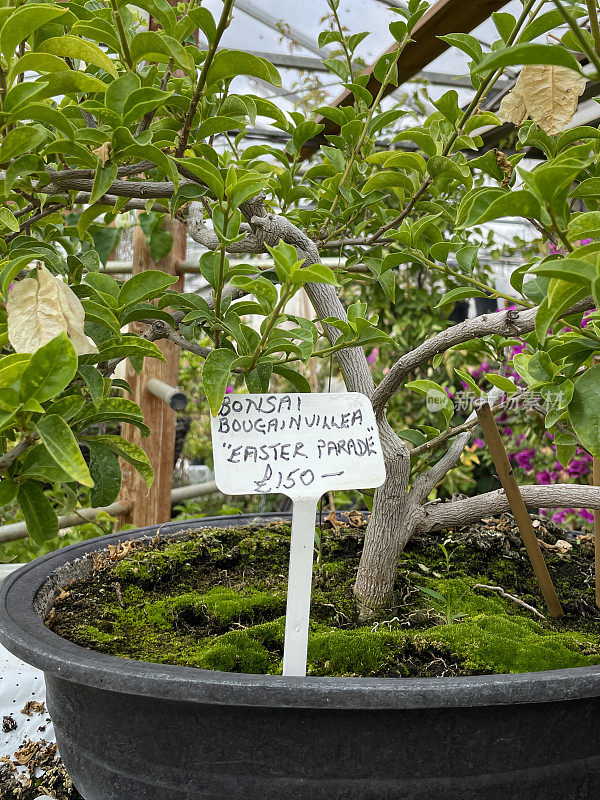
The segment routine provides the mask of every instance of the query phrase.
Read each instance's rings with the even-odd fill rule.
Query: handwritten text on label
[[[327,490],[376,487],[385,481],[385,470],[374,414],[369,399],[358,393],[325,394],[259,394],[226,396],[219,412],[212,422],[213,447],[216,481],[220,490],[226,494],[282,493],[292,497],[317,497]]]

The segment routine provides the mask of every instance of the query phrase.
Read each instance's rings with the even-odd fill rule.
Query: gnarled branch
[[[499,489],[488,493],[460,500],[441,503],[429,503],[424,506],[421,530],[431,531],[472,524],[487,516],[496,515],[511,509],[503,489]],[[600,509],[600,487],[571,484],[521,486],[520,490],[526,505],[530,508],[579,508]]]

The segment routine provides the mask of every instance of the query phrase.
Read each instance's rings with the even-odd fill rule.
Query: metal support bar
[[[304,47],[322,58],[329,58],[329,53],[325,50],[319,47],[312,39],[296,29],[289,26],[281,26],[282,18],[278,18],[259,8],[247,0],[237,0],[235,7],[278,33],[283,36]]]
[[[95,520],[99,514],[104,513],[114,517],[129,513],[132,505],[122,500],[105,507],[79,509],[75,512],[58,518],[59,529],[71,527]],[[211,494],[218,493],[216,483],[213,481],[175,488],[171,492],[171,502],[176,503],[186,499]],[[28,534],[26,522],[17,522],[0,527],[0,544],[27,538]]]
[[[146,390],[164,402],[172,409],[178,411],[183,411],[187,407],[188,401],[187,395],[177,387],[174,387],[163,381],[156,378],[152,378],[146,382]]]
[[[94,521],[102,512],[114,517],[127,513],[130,509],[129,504],[122,501],[118,501],[106,507],[77,509],[77,512],[62,516],[58,518],[59,529],[70,527]],[[20,539],[27,538],[28,534],[27,527],[25,522],[17,522],[0,527],[0,543],[4,543]]]

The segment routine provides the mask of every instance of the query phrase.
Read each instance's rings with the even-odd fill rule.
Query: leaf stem
[[[554,0],[554,3],[565,21],[571,29],[575,37],[581,46],[581,50],[589,59],[594,66],[599,76],[600,74],[600,57],[594,48],[591,48],[577,23],[572,17],[559,0]]]
[[[129,47],[129,45],[123,23],[117,3],[117,0],[111,0],[111,5],[113,13],[113,17],[116,25],[123,52],[122,54],[127,65],[130,70],[134,69],[134,64]]]
[[[600,56],[600,26],[598,16],[598,11],[596,3],[596,0],[586,0],[586,4],[588,12],[591,33],[594,39],[596,53]]]
[[[175,153],[175,157],[181,158],[185,152],[189,139],[194,118],[208,75],[209,70],[212,64],[222,37],[229,24],[231,11],[234,5],[235,0],[225,0],[221,16],[216,31],[214,39],[210,42],[202,68],[185,118],[184,125],[177,146]]]

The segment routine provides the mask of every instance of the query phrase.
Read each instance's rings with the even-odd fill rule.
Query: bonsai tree
[[[129,461],[151,484],[151,467],[143,450],[99,426],[128,422],[147,432],[140,411],[114,372],[124,358],[141,370],[144,358],[162,358],[155,342],[163,337],[204,358],[203,389],[215,414],[233,374],[243,379],[250,392],[268,392],[274,375],[303,392],[310,389],[299,368],[310,360],[336,358],[347,388],[372,398],[388,471],[385,484],[375,491],[355,591],[360,607],[369,614],[390,604],[398,554],[414,534],[472,522],[509,508],[502,491],[438,504],[433,492],[460,460],[476,425],[473,415],[452,428],[453,404],[435,377],[443,354],[468,348],[495,358],[500,367],[486,376],[494,388],[488,399],[496,409],[527,389],[544,398],[546,425],[565,464],[580,446],[600,457],[600,367],[592,364],[600,346],[598,321],[600,230],[600,134],[592,126],[565,129],[585,85],[581,63],[600,75],[597,3],[545,5],[526,0],[518,20],[505,12],[493,15],[499,37],[488,54],[470,34],[443,37],[469,55],[474,97],[463,109],[454,90],[446,92],[420,127],[402,127],[403,108],[381,109],[385,93],[397,84],[397,63],[428,3],[410,0],[389,28],[398,48],[380,58],[372,70],[380,88],[372,93],[356,57],[365,33],[346,35],[337,13],[338,0],[328,0],[331,15],[319,41],[337,49],[324,65],[352,95],[352,104],[286,114],[260,94],[236,93],[236,77],[279,85],[277,69],[260,57],[220,46],[234,10],[234,0],[224,0],[219,19],[193,1],[173,7],[163,0],[90,4],[74,0],[64,3],[25,2],[0,8],[1,243],[0,504],[17,499],[33,538],[51,538],[57,534],[56,510],[89,496],[94,506],[112,503],[120,487],[119,457]],[[352,267],[362,265],[390,299],[401,290],[397,278],[414,263],[453,286],[441,304],[479,295],[504,299],[509,308],[447,327],[402,355],[376,387],[364,350],[391,339],[365,303],[351,298]],[[122,282],[100,271],[119,234],[111,224],[119,214],[138,211],[151,251],[169,249],[166,215],[186,223],[188,234],[207,249],[198,266],[213,291],[211,299],[169,290],[173,278],[151,269]],[[476,256],[485,239],[479,225],[510,215],[530,220],[552,251],[524,262],[511,276],[512,293],[498,292],[481,274]],[[506,151],[482,150],[481,128],[499,125],[502,119],[481,107],[505,67],[525,64],[499,115],[519,126]],[[600,508],[600,489],[583,485],[523,486],[523,496],[530,506]],[[402,389],[426,397],[432,423],[414,431],[392,430],[386,419],[386,405]],[[285,147],[245,141],[258,116],[288,135]],[[317,314],[313,320],[287,314],[288,301],[303,287]],[[542,45],[531,41],[564,23],[562,42]],[[519,166],[527,147],[542,155],[531,169]],[[327,255],[343,256],[345,265],[333,270],[320,262]],[[130,321],[146,321],[144,335],[123,332]],[[321,146],[304,170],[308,142]],[[509,360],[521,379],[517,384],[504,374]],[[482,394],[478,383],[461,371],[472,393]],[[270,253],[275,269],[251,256]],[[258,331],[246,322],[250,313],[262,319]],[[577,18],[590,14],[592,36]],[[146,30],[143,15],[156,19],[156,30]],[[195,45],[195,30],[205,41],[205,49]],[[323,119],[338,132],[324,134]]]

